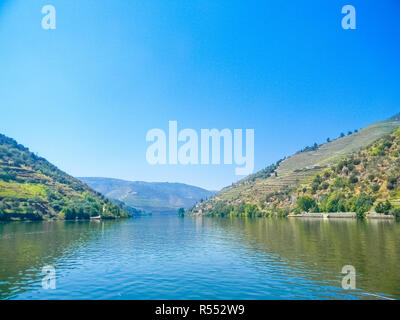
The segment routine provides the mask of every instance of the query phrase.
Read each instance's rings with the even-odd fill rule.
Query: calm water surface
[[[400,223],[384,221],[327,220],[219,218],[181,218],[174,216],[151,216],[120,221],[84,222],[17,222],[0,224],[0,299],[368,299],[382,297],[400,299]],[[342,290],[341,285],[342,277],[341,270],[344,265],[353,265],[357,273],[357,290]],[[56,290],[46,290],[42,289],[42,266],[53,265],[56,269]]]

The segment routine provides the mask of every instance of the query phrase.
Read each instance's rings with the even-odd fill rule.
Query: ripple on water
[[[348,221],[322,225],[315,221],[297,221],[262,219],[225,219],[162,217],[153,216],[122,221],[107,221],[99,223],[14,224],[9,230],[4,224],[0,236],[0,298],[37,299],[206,299],[364,299],[363,292],[400,297],[400,277],[397,271],[400,260],[400,248],[395,244],[400,242],[400,228],[397,224],[375,226]],[[344,291],[341,287],[341,267],[353,263],[357,271],[357,283],[361,288],[357,291]],[[43,290],[41,286],[41,268],[45,265],[55,265],[57,273],[57,290]],[[385,270],[377,276],[376,270]],[[382,235],[383,230],[387,228],[384,239]]]

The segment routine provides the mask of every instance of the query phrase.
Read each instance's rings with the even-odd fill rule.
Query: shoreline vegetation
[[[274,213],[270,212],[268,213],[262,212],[253,206],[250,206],[247,211],[246,208],[244,212],[240,213],[234,210],[226,213],[225,209],[221,211],[214,211],[219,209],[213,209],[213,213],[209,212],[204,213],[200,212],[194,213],[190,211],[181,212],[177,215],[182,216],[190,216],[194,217],[199,216],[224,217],[268,218],[314,218],[333,219],[337,218],[356,219],[395,219],[396,221],[400,221],[400,211],[396,209],[395,211],[389,214],[379,213],[374,211],[368,212],[363,212],[360,214],[356,212],[313,212],[291,213],[285,210],[282,210]]]
[[[357,213],[355,212],[339,212],[337,213],[310,213],[294,214],[290,214],[289,213],[288,218],[309,218],[330,219],[357,219]],[[389,215],[373,213],[371,212],[372,213],[367,213],[365,216],[366,219],[381,219],[392,220],[396,218],[392,215]]]
[[[359,131],[349,132],[347,136],[342,135],[333,141],[328,138],[327,143],[306,148],[256,173],[241,180],[229,187],[223,189],[208,201],[199,202],[185,214],[190,215],[264,217],[321,217],[341,218],[348,217],[363,219],[393,219],[400,220],[400,113],[390,119],[371,125]]]

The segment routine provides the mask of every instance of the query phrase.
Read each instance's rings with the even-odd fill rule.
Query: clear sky
[[[255,170],[260,169],[281,158],[309,145],[386,118],[400,111],[400,2],[396,0],[339,0],[243,1],[193,0],[189,1],[67,0],[0,0],[0,132],[12,137],[74,176],[100,176],[136,180],[182,182],[216,190],[235,181],[234,165],[206,166],[151,166],[146,161],[146,149],[150,145],[145,139],[147,131],[153,128],[168,129],[168,120],[177,120],[179,129],[226,128],[255,129]],[[354,5],[357,15],[357,30],[343,30],[341,26],[341,8],[347,4]],[[42,30],[42,5],[53,4],[56,9],[56,30]]]

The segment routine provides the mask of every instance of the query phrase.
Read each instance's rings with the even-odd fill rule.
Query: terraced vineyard
[[[221,201],[232,206],[236,206],[243,202],[256,205],[260,211],[271,206],[279,208],[292,208],[298,196],[294,191],[300,186],[303,188],[312,183],[313,178],[324,170],[333,167],[343,159],[352,155],[367,147],[379,139],[386,136],[396,130],[400,125],[400,116],[397,115],[387,120],[375,123],[355,133],[315,147],[311,150],[297,153],[286,159],[279,161],[277,165],[268,170],[264,168],[264,172],[260,172],[245,178],[237,183],[220,191],[216,196],[207,202],[196,205],[192,212],[197,213],[207,212],[214,207],[216,202]],[[393,204],[397,204],[397,200],[393,200]]]

